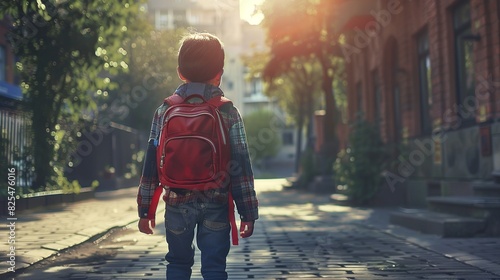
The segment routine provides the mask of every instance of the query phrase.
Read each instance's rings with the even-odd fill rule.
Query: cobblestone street
[[[500,279],[500,238],[444,239],[419,233],[387,224],[389,209],[363,209],[334,205],[327,196],[316,195],[281,189],[284,179],[256,180],[260,206],[261,218],[257,221],[254,235],[250,239],[240,240],[240,246],[233,246],[228,261],[229,279],[427,279]],[[99,198],[72,206],[73,212],[85,206],[86,216],[99,215],[103,221],[90,218],[77,221],[83,228],[97,228],[107,223],[109,227],[129,224],[133,229],[116,241],[115,246],[106,247],[118,250],[115,258],[102,262],[81,262],[69,265],[57,265],[38,269],[28,268],[17,275],[16,279],[165,279],[165,263],[164,258],[167,248],[164,238],[163,214],[159,210],[155,234],[148,236],[135,231],[135,188],[117,191],[121,193],[116,202],[107,198]],[[32,230],[31,239],[40,241],[33,226],[44,223],[44,228],[58,227],[69,213],[65,212],[26,214],[26,225],[22,231]],[[25,256],[44,249],[56,254],[57,246],[44,245],[37,249],[33,243]],[[99,208],[100,202],[114,208],[117,216],[107,215]],[[199,270],[199,251],[191,279],[202,279]],[[68,238],[58,235],[48,244],[59,244]],[[1,279],[13,279],[7,274],[0,274]],[[19,238],[19,246],[28,239]],[[112,219],[115,223],[105,222],[106,218]],[[69,220],[66,229],[71,229]],[[2,234],[7,230],[2,227]],[[122,208],[128,210],[120,213]]]

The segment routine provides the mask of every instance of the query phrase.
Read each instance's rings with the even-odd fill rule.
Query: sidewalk
[[[56,254],[60,251],[84,242],[115,227],[122,227],[138,220],[136,201],[137,187],[96,193],[96,198],[66,205],[60,205],[40,210],[30,210],[18,213],[15,231],[15,269],[19,270]],[[10,231],[6,217],[1,217],[4,221],[0,228],[0,236],[6,238],[0,252],[0,275],[7,272],[10,266],[7,262],[9,258],[6,251],[10,247],[6,240]]]
[[[390,209],[365,209],[334,205],[326,195],[317,195],[281,189],[284,179],[256,180],[256,187],[259,197],[261,218],[257,221],[254,235],[250,239],[240,240],[241,245],[232,247],[228,260],[228,272],[231,279],[371,279],[500,279],[500,238],[445,239],[416,232],[388,224]],[[135,187],[106,193],[91,201],[81,202],[62,209],[20,215],[19,222],[18,257],[24,261],[24,267],[61,249],[87,240],[93,234],[97,234],[115,226],[124,226],[137,220],[135,210]],[[131,234],[122,238],[123,246],[119,246],[118,253],[114,259],[101,264],[82,264],[78,266],[61,266],[21,275],[19,279],[165,279],[165,262],[163,258],[167,249],[164,239],[163,214],[157,213],[157,227],[154,235],[145,235],[135,231]],[[199,251],[191,279],[201,279],[199,272]],[[2,258],[2,273],[6,269]],[[2,228],[0,235],[7,229]],[[19,270],[21,264],[16,263]]]

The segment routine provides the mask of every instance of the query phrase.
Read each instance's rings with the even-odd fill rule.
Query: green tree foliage
[[[114,81],[120,86],[108,92],[98,92],[99,103],[99,118],[126,125],[134,128],[146,138],[149,137],[152,116],[159,105],[163,103],[164,98],[172,94],[181,81],[177,78],[177,60],[178,42],[187,31],[183,29],[155,31],[151,24],[141,18],[136,24],[129,29],[130,33],[123,47],[129,58],[128,71],[115,76]],[[144,152],[141,151],[132,156],[131,162],[127,165],[130,171],[124,176],[137,176],[142,168]]]
[[[128,71],[115,77],[115,81],[119,84],[119,88],[109,91],[108,96],[100,95],[100,107],[101,117],[108,118],[113,121],[133,127],[149,135],[152,116],[157,107],[162,103],[165,98],[173,93],[181,81],[178,79],[176,70],[178,45],[179,41],[186,31],[182,29],[158,31],[153,29],[149,23],[143,23],[140,28],[135,27],[130,39],[127,40],[125,49],[130,60]]]
[[[277,118],[271,111],[265,110],[261,110],[252,113],[244,117],[245,128],[247,136],[250,155],[253,161],[259,164],[265,159],[275,156],[278,152],[281,144],[279,136],[277,132],[274,128]]]
[[[127,35],[127,31],[139,14],[139,2],[126,0],[59,1],[53,0],[13,0],[0,2],[0,9],[13,23],[9,38],[16,55],[20,60],[17,64],[22,82],[21,86],[25,94],[28,108],[33,114],[34,153],[36,177],[35,188],[45,188],[49,183],[56,184],[58,173],[60,177],[67,155],[74,147],[78,135],[83,124],[94,119],[97,107],[92,94],[99,91],[104,92],[116,86],[111,77],[128,68],[128,57],[122,45],[123,40]]]
[[[312,119],[314,110],[318,109],[322,107],[321,90],[321,70],[318,64],[312,59],[296,57],[291,64],[289,69],[280,73],[272,79],[268,79],[264,84],[264,93],[272,99],[278,101],[278,105],[283,108],[292,123],[296,125],[298,137],[296,143],[296,160],[295,168],[298,172],[301,160],[302,148],[303,146],[302,141],[303,129],[307,126],[307,140],[312,139]],[[249,69],[249,76],[259,78],[264,70],[271,55],[265,52],[260,52],[243,58],[245,64]],[[307,147],[313,144],[308,142]]]
[[[361,118],[360,118],[353,124],[349,139],[350,146],[347,149],[340,151],[334,165],[337,183],[346,187],[346,193],[352,203],[362,205],[367,203],[376,194],[383,178],[382,173],[387,164],[388,154],[380,137],[379,132],[375,125]]]
[[[330,173],[330,169],[325,166],[331,166],[338,150],[338,141],[335,131],[336,126],[340,118],[339,109],[335,97],[333,84],[339,63],[338,35],[332,25],[334,13],[335,1],[329,0],[278,0],[274,1],[266,1],[261,8],[265,17],[264,24],[268,31],[272,57],[269,61],[264,71],[264,78],[273,79],[293,67],[296,58],[315,59],[320,66],[321,74],[321,85],[325,107],[324,142],[321,153],[322,161],[320,165],[325,167],[322,173]]]
[[[278,101],[278,105],[283,108],[294,124],[301,126],[305,123],[312,114],[313,110],[321,108],[323,105],[321,98],[321,70],[318,64],[313,60],[298,57],[293,59],[289,69],[280,73],[273,79],[265,81],[264,86],[264,93],[270,98]],[[261,52],[243,58],[245,64],[249,69],[249,76],[260,77],[266,66],[270,58],[270,54]]]

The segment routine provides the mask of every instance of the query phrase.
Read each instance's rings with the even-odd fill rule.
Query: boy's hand
[[[155,227],[155,219],[140,218],[138,225],[139,231],[146,234],[153,234],[153,230]]]
[[[253,234],[254,226],[255,221],[247,222],[245,222],[241,221],[240,226],[240,235],[242,238],[246,238],[251,236]]]

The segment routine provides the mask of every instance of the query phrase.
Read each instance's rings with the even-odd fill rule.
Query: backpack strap
[[[231,100],[221,95],[219,95],[213,97],[206,101],[208,103],[218,108],[220,108],[225,105],[230,103],[232,104]],[[170,106],[178,104],[180,104],[186,101],[186,99],[177,94],[172,94],[172,95],[164,99],[164,103],[166,103]],[[206,100],[200,95],[192,95],[186,98],[196,98],[196,97],[200,98],[204,101]]]
[[[219,108],[224,105],[232,102],[231,100],[221,95],[217,95],[219,96],[215,96],[208,100],[207,103],[209,103]]]
[[[157,186],[153,194],[153,195],[149,208],[147,218],[150,219],[154,219],[156,214],[157,207],[161,196],[164,190],[165,189],[161,186]]]
[[[216,107],[220,110],[227,113],[232,105],[232,101],[229,99],[223,96],[220,95],[218,96],[213,97],[206,102],[212,105]]]
[[[239,235],[238,228],[236,224],[235,214],[235,210],[234,199],[232,195],[232,189],[233,188],[229,187],[228,196],[228,205],[229,207],[228,212],[228,216],[230,224],[231,230],[231,235],[232,243],[233,245],[237,245],[239,244],[238,235]]]
[[[232,189],[231,184],[229,184],[228,193],[228,218],[230,223],[232,244],[237,245],[239,244],[238,235],[239,235],[238,228],[236,224],[234,199],[232,193]],[[220,110],[228,112],[230,107],[233,104],[231,100],[221,95],[217,96],[214,96],[206,102],[216,107]]]
[[[184,102],[184,98],[177,94],[174,94],[164,99],[164,103],[168,104],[170,106],[183,103]]]

